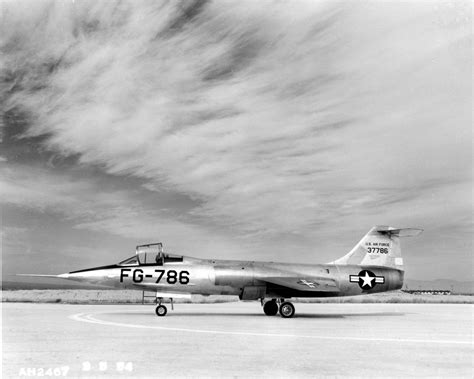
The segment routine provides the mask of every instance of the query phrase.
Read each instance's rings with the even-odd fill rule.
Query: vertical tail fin
[[[341,265],[356,265],[379,266],[388,267],[403,270],[403,259],[401,255],[400,241],[400,237],[406,237],[419,235],[424,230],[413,228],[405,228],[403,229],[386,226],[376,226],[371,229],[349,253],[331,263]]]

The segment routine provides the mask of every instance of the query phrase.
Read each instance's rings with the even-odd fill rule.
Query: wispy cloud
[[[45,170],[17,165],[12,169],[1,169],[0,194],[3,203],[26,209],[33,209],[70,223],[73,228],[112,234],[139,242],[144,240],[151,241],[158,239],[165,239],[169,248],[180,251],[188,250],[190,246],[200,246],[210,253],[215,253],[225,245],[226,249],[236,253],[237,249],[233,244],[203,227],[187,223],[181,220],[160,202],[148,203],[143,195],[135,192],[103,187],[97,180],[75,178],[67,174],[54,174]],[[9,231],[25,231],[26,228],[8,227]]]
[[[46,136],[43,146],[64,156],[75,155],[83,166],[97,166],[111,175],[140,177],[147,190],[155,191],[157,199],[163,189],[183,194],[196,202],[180,215],[194,228],[226,228],[237,235],[291,241],[294,235],[311,247],[318,238],[333,238],[338,232],[369,227],[365,223],[412,222],[435,226],[434,217],[444,215],[451,226],[465,219],[466,209],[472,207],[471,106],[471,15],[469,2],[458,2],[451,7],[442,2],[417,2],[403,5],[372,1],[362,4],[323,2],[149,2],[16,2],[4,5],[1,44],[4,107],[12,113],[23,112],[30,121],[23,137]],[[119,216],[126,214],[133,219],[150,219],[126,230],[140,230],[156,221],[146,208],[120,209],[128,194],[107,194],[96,203],[118,212],[115,216],[99,218],[74,212],[75,217],[93,217],[77,223],[80,227],[119,231],[124,225]],[[81,184],[74,182],[60,190],[56,202],[60,207],[83,202]],[[161,227],[176,220],[168,217]],[[26,200],[28,188],[19,192]],[[41,185],[50,188],[49,177]]]

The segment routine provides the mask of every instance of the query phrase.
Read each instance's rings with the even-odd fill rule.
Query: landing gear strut
[[[273,299],[266,302],[262,298],[261,302],[263,306],[264,313],[268,316],[274,316],[279,312],[282,318],[289,318],[293,317],[295,313],[295,309],[294,305],[290,302],[286,301],[283,299]]]

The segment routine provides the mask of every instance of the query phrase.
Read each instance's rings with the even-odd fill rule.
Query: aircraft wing
[[[260,279],[265,282],[292,289],[301,291],[314,292],[338,292],[340,291],[335,280],[330,278],[322,277],[286,277],[282,276],[280,277],[268,277]]]
[[[165,290],[167,289],[162,287],[164,286],[159,287],[156,285],[152,283],[138,283],[134,286],[146,291],[150,291],[155,292],[156,296],[156,297],[175,298],[182,298],[191,299],[191,295],[190,293],[173,291],[173,287],[169,286],[171,291],[169,292]],[[161,288],[158,291],[157,288]]]

